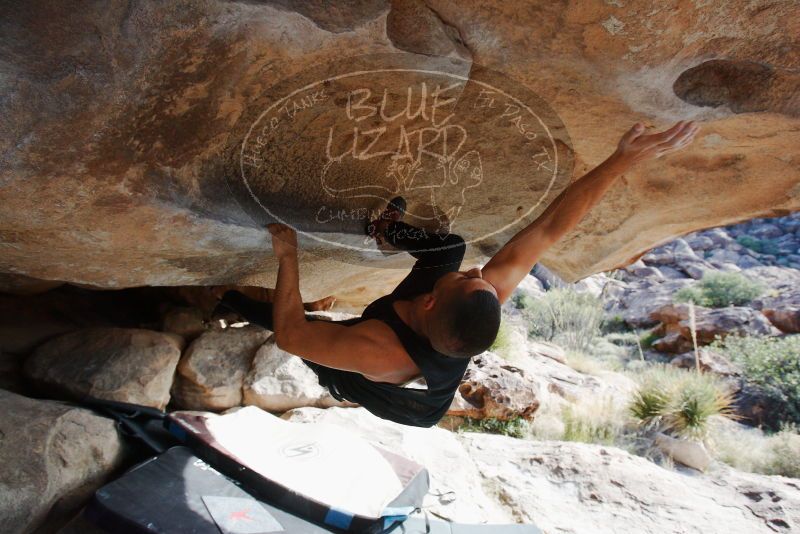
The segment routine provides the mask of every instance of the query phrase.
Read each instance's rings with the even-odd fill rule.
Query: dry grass
[[[788,427],[777,433],[770,435],[764,434],[761,430],[727,421],[716,421],[711,427],[709,443],[715,458],[735,468],[743,471],[800,478],[800,436],[795,427]]]
[[[604,398],[589,397],[581,399],[575,403],[558,406],[553,405],[540,411],[529,427],[529,436],[536,439],[570,441],[611,445],[621,445],[624,440],[626,428],[630,428],[630,420],[624,407],[609,397]]]

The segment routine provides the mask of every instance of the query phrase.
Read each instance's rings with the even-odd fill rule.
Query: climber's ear
[[[423,301],[423,308],[426,310],[430,310],[435,306],[436,302],[436,297],[432,294],[434,293],[429,293],[424,296]]]

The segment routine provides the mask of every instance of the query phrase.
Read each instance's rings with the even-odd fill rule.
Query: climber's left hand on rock
[[[297,234],[293,229],[283,224],[274,223],[267,226],[267,227],[272,236],[272,244],[275,255],[280,259],[295,256],[297,253]]]
[[[699,129],[699,125],[692,121],[680,121],[664,132],[646,135],[643,123],[637,123],[624,135],[620,141],[615,155],[630,164],[645,160],[657,158],[669,153],[683,148],[691,143]]]

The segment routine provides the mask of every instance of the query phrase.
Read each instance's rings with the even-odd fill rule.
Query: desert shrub
[[[625,413],[618,408],[610,399],[602,402],[586,402],[578,404],[565,406],[562,411],[561,417],[564,427],[563,434],[560,439],[566,441],[570,441],[610,445],[617,444],[622,438],[627,420]]]
[[[601,322],[601,331],[606,334],[621,333],[626,333],[631,331],[631,328],[622,316],[617,314],[612,316],[605,316]]]
[[[512,304],[518,309],[522,310],[526,309],[532,305],[536,301],[531,296],[522,292],[517,292],[512,295],[511,300]]]
[[[479,432],[484,433],[499,434],[517,438],[522,438],[526,435],[528,424],[523,418],[517,417],[507,420],[502,420],[494,418],[476,419],[467,417],[457,430],[464,432]]]
[[[778,252],[778,246],[772,241],[768,239],[760,239],[746,235],[741,235],[736,238],[736,240],[739,244],[756,252],[764,254],[776,255]]]
[[[599,335],[603,313],[602,306],[598,299],[590,295],[580,293],[568,288],[549,290],[541,299],[523,299],[524,307],[524,313],[528,321],[529,334],[533,337],[556,342],[570,349],[578,351],[586,350],[593,339]]]
[[[770,437],[771,443],[772,454],[767,457],[760,472],[770,475],[780,475],[795,478],[800,478],[800,435],[797,434],[796,428],[790,427]]]
[[[662,336],[652,330],[643,332],[639,339],[639,345],[643,350],[651,348],[654,342],[662,337]]]
[[[691,372],[660,365],[646,370],[639,378],[639,386],[634,393],[629,409],[631,415],[646,429],[664,431],[678,437],[698,439],[705,439],[709,429],[709,420],[715,415],[730,415],[733,396],[728,386],[714,375]]]
[[[771,430],[777,430],[785,423],[800,424],[800,335],[779,337],[751,337],[729,336],[712,344],[712,349],[720,352],[741,367],[746,390],[750,393],[766,400],[770,408],[765,415],[764,425]]]
[[[597,375],[603,372],[611,369],[611,366],[604,360],[593,355],[589,355],[585,353],[570,350],[566,352],[565,357],[566,364],[573,369],[584,374]]]
[[[759,429],[742,425],[721,424],[712,426],[711,449],[715,458],[739,470],[770,475],[779,475],[800,478],[800,437],[795,426],[789,425],[775,434],[766,435]]]
[[[675,302],[687,302],[691,301],[700,306],[713,307],[724,307],[732,305],[744,305],[760,295],[763,291],[763,287],[758,283],[736,272],[708,272],[700,281],[693,286],[681,289],[675,295]]]
[[[511,332],[511,328],[506,320],[502,320],[496,337],[489,350],[504,358],[506,358],[511,347],[512,341]]]
[[[530,437],[537,439],[581,442],[623,446],[628,438],[627,433],[630,420],[624,403],[615,402],[613,398],[592,396],[577,399],[575,403],[564,405],[548,403],[542,406],[528,428]]]

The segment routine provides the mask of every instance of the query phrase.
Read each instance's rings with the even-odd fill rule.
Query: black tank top
[[[303,360],[317,374],[320,384],[328,389],[334,398],[357,403],[379,417],[407,425],[427,427],[435,425],[447,412],[471,359],[450,357],[435,350],[426,338],[420,336],[401,320],[394,309],[393,304],[396,300],[409,300],[418,295],[431,291],[436,281],[444,274],[459,270],[464,254],[465,246],[464,241],[454,233],[446,236],[425,236],[425,240],[415,236],[413,243],[419,250],[415,250],[399,238],[389,241],[410,252],[417,260],[411,272],[392,293],[376,300],[367,307],[361,317],[338,322],[350,326],[373,318],[382,321],[394,331],[409,355],[418,367],[427,384],[427,389],[417,389],[386,383],[372,381],[358,373],[333,369]],[[395,230],[404,223],[394,223]]]

